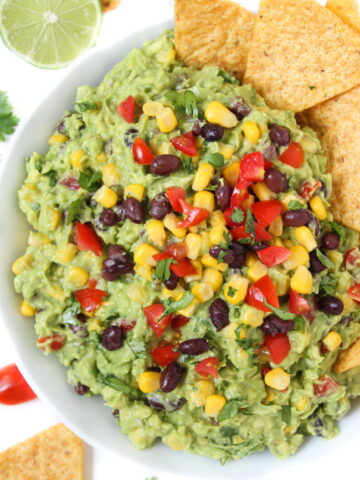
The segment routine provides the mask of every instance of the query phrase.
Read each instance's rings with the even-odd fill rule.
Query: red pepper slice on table
[[[179,199],[179,203],[182,209],[182,213],[186,215],[186,218],[177,224],[177,228],[186,228],[197,225],[207,218],[210,213],[207,209],[196,207],[189,205],[185,200]]]
[[[179,202],[180,200],[184,200],[184,202],[186,198],[186,194],[185,190],[179,187],[170,187],[166,189],[166,194],[173,210],[179,213],[182,213],[182,207],[180,203]]]
[[[38,345],[41,350],[45,349],[45,344],[53,351],[57,351],[61,349],[65,344],[66,340],[65,336],[64,336],[60,334],[54,334],[54,335],[42,337],[37,341]]]
[[[339,386],[339,385],[332,377],[328,376],[324,375],[326,376],[321,377],[318,382],[314,384],[313,388],[314,394],[318,397],[323,397],[329,395],[335,391]]]
[[[10,364],[0,369],[0,403],[4,405],[17,405],[31,400],[37,397],[35,394],[26,382],[20,371],[15,364]]]
[[[360,302],[360,284],[355,284],[357,285],[354,285],[347,290],[348,295],[355,301],[358,302]]]
[[[308,314],[311,310],[311,308],[307,300],[298,293],[291,289],[290,291],[289,300],[289,308],[290,312],[296,315],[300,316]]]
[[[177,352],[174,345],[162,345],[164,346],[159,346],[152,350],[152,357],[154,361],[157,365],[165,367],[171,363],[172,362],[176,361],[179,355],[179,354],[178,350]]]
[[[261,152],[256,152],[245,155],[241,161],[240,166],[240,178],[245,181],[251,182],[258,182],[264,180],[265,168],[265,163],[263,155]]]
[[[189,275],[194,275],[198,273],[197,269],[194,266],[189,259],[181,259],[183,260],[179,260],[175,261],[178,263],[172,263],[170,266],[170,270],[174,272],[179,278],[182,278]]]
[[[254,236],[256,241],[260,242],[263,241],[267,241],[271,240],[272,237],[270,233],[265,230],[265,228],[260,225],[256,223],[254,223],[255,230],[255,234]],[[246,226],[244,225],[239,225],[241,226],[231,229],[231,234],[233,239],[236,240],[248,238],[252,238],[252,234],[246,232]]]
[[[171,322],[173,315],[171,314],[166,316],[162,318],[164,311],[164,306],[161,304],[154,304],[143,308],[144,314],[150,327],[154,332],[157,337],[161,337]]]
[[[263,276],[263,277],[256,281],[249,287],[245,301],[248,304],[260,310],[267,312],[272,311],[264,305],[264,299],[271,305],[279,309],[279,301],[275,287],[271,279],[268,275]]]
[[[74,297],[80,304],[83,309],[87,312],[91,312],[96,310],[102,305],[103,299],[107,294],[105,291],[93,288],[85,288],[87,289],[78,290],[73,293]]]
[[[210,357],[205,359],[198,363],[195,367],[195,371],[200,375],[206,377],[213,376],[211,377],[217,378],[219,377],[218,368],[219,360],[215,357]]]
[[[133,96],[129,96],[119,104],[117,108],[117,112],[122,116],[127,123],[132,123],[134,118],[135,106],[136,105],[135,100]]]
[[[141,137],[137,137],[133,142],[132,151],[133,157],[134,155],[135,162],[141,165],[150,165],[153,161],[155,157],[154,156],[150,148],[146,143]]]
[[[270,246],[270,247],[260,250],[256,252],[261,262],[268,267],[272,267],[280,264],[287,260],[291,254],[290,250],[286,248],[278,246]]]
[[[279,156],[279,160],[285,164],[286,164],[294,168],[299,168],[303,165],[304,159],[304,153],[303,149],[300,144],[299,144],[295,142],[291,142],[285,151]]]
[[[192,132],[189,132],[182,135],[174,137],[171,141],[175,148],[180,151],[184,153],[185,155],[193,157],[197,155],[197,151],[196,140]]]
[[[75,235],[75,241],[79,249],[79,250],[83,251],[88,250],[92,251],[95,255],[100,256],[102,255],[102,244],[101,240],[91,226],[77,222],[76,222],[74,227]]]
[[[291,348],[290,342],[288,338],[287,334],[279,334],[274,336],[266,335],[264,340],[264,344],[268,349],[270,353],[270,360],[272,363],[279,364],[286,358]]]
[[[251,205],[251,210],[259,224],[265,227],[271,224],[282,212],[284,207],[282,203],[276,200],[268,200],[256,202]]]

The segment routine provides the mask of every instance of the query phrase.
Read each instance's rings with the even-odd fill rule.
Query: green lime
[[[61,68],[67,65],[95,43],[99,33],[102,21],[102,12],[99,0],[0,0],[0,33],[8,48],[16,53],[29,63],[42,68]]]

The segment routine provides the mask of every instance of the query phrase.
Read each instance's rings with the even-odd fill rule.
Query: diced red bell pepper
[[[331,377],[326,375],[320,378],[319,377],[319,382],[315,383],[313,387],[314,394],[318,397],[322,397],[327,396],[334,392],[339,386],[339,384]]]
[[[194,266],[189,259],[186,258],[181,260],[177,260],[177,263],[172,263],[170,266],[170,270],[174,272],[179,278],[182,278],[189,275],[194,275],[198,273],[197,269]]]
[[[264,227],[256,223],[254,223],[255,229],[255,240],[259,242],[264,241],[268,241],[272,238],[271,234],[266,231]],[[241,226],[231,229],[231,234],[233,239],[236,240],[248,238],[253,236],[249,233],[246,233],[246,227],[245,225],[241,225]]]
[[[152,350],[152,357],[154,361],[157,365],[165,367],[171,363],[172,362],[176,361],[179,356],[179,351],[177,351],[175,346],[173,345],[162,345],[164,346],[159,346]]]
[[[135,327],[136,323],[136,321],[131,321],[124,319],[122,319],[120,325],[122,330],[125,331],[130,331]]]
[[[244,180],[251,182],[258,182],[264,180],[265,168],[264,169],[265,163],[263,155],[261,152],[256,152],[245,155],[242,159],[240,165],[240,177]]]
[[[272,311],[264,305],[264,299],[271,305],[277,308],[279,307],[279,301],[275,287],[271,278],[267,275],[263,276],[263,277],[256,281],[249,287],[245,301],[248,304],[260,310],[267,312]]]
[[[290,250],[286,248],[278,246],[270,246],[270,247],[260,250],[256,252],[261,262],[268,267],[272,267],[281,264],[288,259],[291,254]]]
[[[117,108],[117,112],[122,116],[127,123],[132,123],[134,118],[135,108],[136,105],[135,100],[133,96],[129,96],[119,104]]]
[[[183,242],[178,242],[180,243],[175,243],[169,244],[165,247],[164,252],[168,254],[173,258],[177,260],[181,260],[185,258],[186,258],[188,252],[187,245]]]
[[[66,336],[59,334],[53,334],[55,335],[47,336],[39,338],[37,342],[40,349],[44,350],[46,345],[47,346],[53,351],[58,351],[64,347],[66,340]]]
[[[290,312],[294,314],[299,316],[306,315],[311,311],[311,308],[307,300],[298,293],[291,289],[290,288],[289,303],[289,308]]]
[[[166,189],[166,194],[170,202],[171,206],[173,210],[179,213],[182,213],[182,207],[179,202],[179,200],[184,200],[184,202],[186,198],[186,194],[185,190],[179,187],[170,187]]]
[[[245,220],[244,221],[240,223],[236,222],[231,218],[235,211],[235,208],[239,208],[237,207],[228,207],[223,213],[226,224],[229,227],[236,227],[240,225],[245,223]],[[245,214],[244,217],[245,218]]]
[[[251,184],[252,183],[242,179],[240,175],[231,197],[230,206],[232,208],[243,208],[243,201],[249,198],[249,194],[248,189]]]
[[[287,334],[283,333],[284,334],[279,334],[274,336],[266,335],[264,339],[264,344],[268,349],[270,353],[270,360],[272,363],[279,364],[286,358],[291,348],[290,342],[288,338]]]
[[[157,262],[167,259],[171,258],[173,257],[169,254],[164,252],[161,252],[154,255],[153,254],[153,259]]]
[[[135,162],[141,165],[150,165],[153,161],[155,157],[154,156],[150,148],[146,143],[141,137],[138,137],[134,140],[132,148],[132,152]]]
[[[107,296],[107,292],[99,289],[91,288],[85,288],[87,289],[78,290],[73,293],[74,297],[80,304],[83,309],[87,312],[91,312],[97,310],[101,305],[105,296]]]
[[[196,140],[192,132],[189,132],[182,135],[174,137],[171,141],[175,148],[183,153],[188,156],[193,157],[197,155],[198,151],[197,152]]]
[[[173,319],[171,325],[172,329],[177,330],[179,330],[187,324],[190,320],[191,319],[182,315],[176,315]]]
[[[92,278],[93,279],[89,279],[87,283],[87,286],[90,288],[95,288],[97,284],[97,280]]]
[[[171,322],[173,315],[171,314],[166,316],[162,318],[164,311],[164,306],[161,304],[154,304],[143,308],[144,314],[150,327],[153,331],[157,337],[161,337],[164,332],[168,326]]]
[[[346,270],[350,271],[357,267],[358,266],[360,266],[360,249],[357,247],[355,247],[346,252],[344,259],[344,265]]]
[[[15,364],[10,364],[0,369],[0,404],[7,405],[17,405],[34,399],[36,396],[27,383],[19,370]]]
[[[358,302],[360,302],[360,284],[356,284],[349,288],[347,292],[350,297],[355,301]]]
[[[204,359],[198,363],[195,367],[195,371],[200,375],[204,377],[208,377],[210,376],[216,378],[220,377],[219,376],[218,369],[219,360],[215,357],[211,357]]]
[[[302,184],[299,194],[304,200],[309,201],[313,196],[317,190],[317,189],[321,187],[321,182],[317,180],[314,182],[306,182]]]
[[[177,228],[186,228],[197,225],[203,221],[208,217],[210,213],[207,209],[196,207],[190,206],[185,200],[179,199],[179,203],[182,209],[182,213],[186,215],[186,218],[177,224]]]
[[[279,160],[285,164],[286,164],[294,168],[299,168],[303,165],[304,159],[304,153],[303,149],[300,144],[299,144],[295,142],[291,142],[285,151],[279,156]]]
[[[88,250],[92,251],[95,255],[100,256],[102,255],[102,244],[101,240],[91,226],[77,222],[76,221],[74,229],[75,237],[75,241],[79,249],[79,250],[83,251]]]
[[[282,213],[283,209],[283,205],[280,201],[274,200],[268,200],[266,201],[262,201],[256,202],[251,205],[251,210],[259,224],[265,227],[269,225]]]
[[[261,369],[261,376],[264,378],[268,372],[269,373],[272,370],[270,366],[268,365],[264,365]]]

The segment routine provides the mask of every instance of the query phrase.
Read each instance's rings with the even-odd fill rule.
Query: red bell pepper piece
[[[157,337],[161,337],[164,332],[168,326],[171,322],[173,316],[172,314],[162,317],[164,313],[164,306],[161,304],[154,304],[143,308],[144,314],[147,320],[148,324],[153,331]]]
[[[153,258],[156,262],[167,259],[171,258],[173,257],[169,254],[164,252],[160,252],[160,253],[153,255]]]
[[[74,297],[80,304],[83,309],[87,312],[91,312],[96,310],[102,305],[103,299],[107,294],[105,291],[93,288],[85,288],[87,289],[78,290],[73,293]]]
[[[314,182],[307,182],[303,183],[300,189],[299,193],[302,198],[307,201],[311,199],[315,193],[317,189],[321,187],[321,182],[317,180]]]
[[[197,151],[196,140],[192,132],[189,132],[182,135],[174,137],[171,141],[175,148],[180,151],[184,153],[185,155],[193,157],[197,155]]]
[[[159,346],[152,350],[152,357],[154,361],[157,365],[165,367],[171,363],[172,362],[176,361],[179,356],[179,352],[176,350],[174,345],[162,345],[164,346]]]
[[[358,302],[360,302],[360,284],[355,284],[357,285],[354,285],[347,290],[348,295],[355,301]]]
[[[286,248],[277,246],[273,246],[260,250],[256,252],[261,262],[268,267],[272,267],[280,264],[287,260],[291,254],[290,250]]]
[[[10,364],[0,369],[0,403],[4,405],[17,405],[34,399],[36,396],[27,383],[15,364]]]
[[[181,260],[185,258],[186,258],[188,252],[187,251],[187,247],[185,243],[186,242],[178,242],[180,243],[175,243],[169,244],[165,247],[164,252],[168,254],[173,258],[177,260]]]
[[[265,163],[263,155],[261,152],[256,152],[245,155],[241,161],[240,166],[240,179],[250,182],[258,182],[264,180],[265,168]]]
[[[117,112],[122,116],[127,123],[132,123],[134,118],[135,106],[135,100],[133,96],[129,96],[119,104],[117,108]]]
[[[344,257],[344,263],[345,269],[350,271],[352,270],[356,267],[360,265],[360,249],[357,247],[355,247],[346,252],[346,253]]]
[[[218,369],[219,360],[215,357],[209,357],[199,362],[195,367],[195,371],[200,375],[204,377],[208,377],[210,376],[216,378],[220,377],[219,376]]]
[[[266,335],[264,340],[264,344],[268,349],[270,353],[270,360],[272,363],[279,364],[286,358],[291,348],[290,342],[288,338],[287,334],[279,334],[274,336]]]
[[[239,208],[237,207],[228,207],[223,213],[226,224],[229,227],[236,227],[240,225],[245,223],[245,219],[244,221],[240,223],[236,222],[231,218],[234,212],[235,212],[235,208]],[[245,217],[245,211],[244,213],[244,219]]]
[[[241,178],[241,173],[240,175],[231,197],[230,206],[232,208],[238,207],[236,208],[243,208],[243,204],[244,200],[248,199],[249,197],[248,187],[252,184],[249,182]]]
[[[314,394],[318,397],[323,397],[329,395],[335,391],[339,386],[339,384],[331,377],[326,375],[320,378],[319,377],[319,382],[315,383],[313,387]]]
[[[187,324],[190,320],[189,318],[182,315],[176,315],[173,319],[171,325],[172,329],[175,330],[179,330]]]
[[[264,227],[256,223],[254,223],[255,229],[255,240],[260,242],[263,241],[268,241],[272,238],[271,234],[266,231]],[[248,238],[252,237],[252,234],[248,233],[246,233],[246,227],[245,225],[241,225],[241,226],[231,229],[231,234],[233,239],[236,240]]]
[[[77,222],[76,222],[74,227],[75,233],[75,241],[79,249],[79,250],[83,251],[88,250],[92,251],[95,255],[100,256],[102,255],[102,244],[101,240],[91,226]]]
[[[185,202],[186,196],[185,190],[179,187],[170,187],[166,189],[166,194],[170,202],[171,206],[173,210],[179,213],[182,213],[182,207],[179,202],[179,200],[184,200]]]
[[[279,160],[285,164],[286,164],[294,168],[299,168],[303,165],[304,159],[304,153],[303,149],[300,144],[299,144],[295,142],[291,142],[285,151],[279,156]]]
[[[170,270],[176,274],[179,278],[182,278],[189,275],[194,275],[198,273],[197,269],[193,265],[190,260],[185,258],[186,259],[178,260],[177,259],[176,263],[172,263],[170,266]]]
[[[306,315],[311,311],[311,308],[307,300],[298,293],[293,290],[290,289],[289,304],[289,308],[290,312],[294,314],[299,316]]]
[[[153,161],[155,157],[154,156],[150,148],[142,138],[138,137],[134,140],[132,148],[132,152],[135,162],[141,165],[150,165]]]
[[[196,207],[190,206],[185,200],[179,199],[179,203],[182,209],[182,213],[186,214],[186,218],[177,224],[177,228],[186,228],[197,225],[207,218],[210,213],[207,209]]]
[[[279,307],[279,301],[275,287],[271,279],[268,275],[263,276],[263,277],[256,281],[249,287],[245,301],[248,304],[260,310],[267,312],[272,311],[264,305],[264,299],[271,305],[277,308]]]
[[[254,202],[251,206],[251,210],[259,224],[265,227],[271,224],[282,212],[284,207],[282,203],[276,200],[269,200],[265,201]]]
[[[40,349],[43,350],[45,349],[45,346],[47,346],[53,351],[57,351],[61,349],[64,345],[66,341],[66,337],[64,335],[58,334],[54,334],[54,335],[42,337],[37,342]]]
[[[125,331],[130,331],[135,327],[136,323],[136,321],[131,321],[124,319],[122,320],[120,325],[122,330]]]

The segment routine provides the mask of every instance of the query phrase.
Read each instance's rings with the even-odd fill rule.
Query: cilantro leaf
[[[248,234],[255,235],[255,226],[252,214],[250,208],[248,208],[246,214],[245,232]]]
[[[107,375],[99,374],[97,379],[101,384],[105,385],[130,397],[138,400],[143,399],[142,393],[137,389],[127,384],[120,379],[112,375]]]
[[[234,288],[230,286],[229,285],[227,293],[229,297],[234,297],[235,293],[236,295],[237,289]]]
[[[234,77],[235,76],[231,75],[225,71],[221,69],[219,69],[218,75],[222,77],[223,77],[226,82],[231,84],[235,84],[239,85],[240,84],[239,80]]]
[[[188,306],[193,300],[195,296],[188,291],[187,291],[180,300],[176,301],[172,301],[171,299],[166,299],[163,303],[164,308],[164,312],[162,318]]]
[[[176,109],[184,111],[186,115],[191,116],[197,118],[201,116],[200,108],[197,103],[197,99],[195,95],[192,91],[188,90],[182,93],[175,91],[171,90],[166,93],[165,96],[167,99],[171,101]]]
[[[0,91],[0,141],[4,141],[6,136],[11,134],[15,131],[15,127],[19,124],[19,120],[13,113],[13,109],[9,103],[7,94],[3,91]]]
[[[317,86],[311,85],[309,87],[310,90],[314,90],[316,87]]]
[[[281,415],[282,421],[288,425],[292,424],[291,423],[291,408],[289,405],[285,405],[281,407]]]
[[[102,173],[100,172],[94,172],[90,170],[89,169],[88,173],[82,171],[80,172],[79,183],[80,187],[90,192],[95,192],[101,185]]]
[[[208,153],[204,158],[206,162],[216,167],[223,167],[224,165],[224,156],[220,153]]]
[[[215,184],[213,185],[209,185],[209,186],[205,188],[205,190],[210,191],[216,191],[218,187],[219,186]]]
[[[288,209],[290,210],[294,210],[303,209],[304,207],[304,205],[300,202],[296,200],[291,200],[288,205]]]
[[[238,434],[239,432],[239,431],[236,427],[228,426],[224,426],[220,428],[220,433],[222,437],[226,438],[230,438]]]
[[[186,157],[182,159],[182,165],[184,169],[187,173],[191,174],[195,172],[195,170],[192,158],[190,157]]]
[[[230,400],[224,407],[219,414],[217,418],[217,421],[221,422],[235,417],[237,415],[241,402],[237,400]]]
[[[266,307],[268,308],[280,318],[280,319],[285,320],[290,320],[295,318],[296,316],[295,314],[288,312],[283,311],[280,309],[268,303],[266,299],[264,298],[263,302]]]
[[[243,221],[245,217],[244,213],[241,209],[237,208],[235,208],[233,213],[230,217],[234,222],[239,223],[243,222]]]
[[[57,172],[54,170],[50,170],[50,171],[43,174],[41,175],[46,176],[49,178],[49,185],[50,187],[54,187],[57,184],[58,178]]]
[[[316,249],[316,255],[319,260],[326,268],[330,269],[334,267],[334,263],[319,249]]]
[[[82,113],[89,110],[96,110],[98,109],[98,105],[96,103],[92,102],[87,102],[87,101],[85,102],[80,102],[75,104],[75,108],[78,112]]]
[[[70,224],[76,219],[78,219],[82,212],[83,208],[83,202],[84,202],[83,198],[79,198],[70,203],[67,209],[66,223],[69,225]]]
[[[169,259],[164,259],[157,262],[156,265],[155,273],[156,277],[160,280],[168,280],[170,276],[170,265],[173,263],[178,263],[177,261],[172,258],[167,258]]]
[[[344,227],[340,224],[334,221],[331,221],[330,224],[335,233],[337,233],[342,240],[345,240],[346,235],[346,231]]]
[[[320,290],[329,295],[333,295],[336,291],[338,283],[336,279],[329,276],[324,276],[321,278],[320,285]]]

